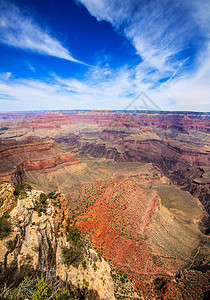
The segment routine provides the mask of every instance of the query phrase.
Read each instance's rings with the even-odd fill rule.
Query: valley
[[[209,265],[210,161],[210,113],[122,111],[57,111],[41,112],[0,113],[0,217],[7,215],[12,224],[11,231],[6,239],[0,239],[0,267],[1,271],[0,284],[4,283],[8,273],[12,274],[11,281],[22,280],[30,268],[32,273],[47,266],[53,266],[57,275],[75,299],[207,299],[209,291]],[[63,247],[72,248],[68,244],[68,235],[73,227],[80,231],[84,241],[83,258],[78,265],[66,264],[62,255]],[[15,244],[9,251],[6,246],[9,240]],[[47,194],[46,199],[39,203],[41,193]],[[31,185],[28,191],[24,184]],[[17,193],[18,186],[21,191]],[[57,196],[53,198],[50,193]]]

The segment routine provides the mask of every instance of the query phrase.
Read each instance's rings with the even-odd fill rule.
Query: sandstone
[[[77,269],[72,266],[67,267],[64,262],[62,255],[62,247],[67,243],[65,237],[57,237],[54,225],[55,222],[52,213],[42,214],[40,218],[35,210],[34,212],[34,204],[41,192],[39,191],[33,190],[27,193],[26,197],[17,200],[17,204],[14,209],[10,212],[12,223],[17,225],[5,241],[0,241],[0,255],[1,263],[5,262],[3,267],[0,280],[4,279],[4,276],[10,272],[10,280],[15,280],[33,272],[38,269],[43,270],[48,266],[55,264],[57,274],[65,283],[71,283],[75,288],[79,285],[81,289],[84,287],[84,282],[88,282],[88,289],[96,291],[100,298],[101,299],[115,299],[113,286],[109,264],[103,259],[99,260],[96,251],[89,248],[85,258],[87,261],[87,268],[85,271],[81,264]],[[6,245],[6,241],[16,240],[15,247],[9,253]],[[49,200],[48,201],[48,210],[53,211],[54,209]],[[93,263],[95,260],[97,270],[93,268]],[[7,184],[7,188],[10,189],[11,185]],[[5,186],[2,186],[5,192]]]
[[[209,207],[209,184],[210,142],[209,113],[177,112],[85,111],[60,111],[54,112],[8,113],[0,114],[1,129],[0,142],[0,217],[8,212],[12,226],[12,231],[5,239],[0,241],[0,260],[1,278],[5,283],[9,273],[12,282],[35,270],[45,269],[53,267],[62,281],[69,284],[76,297],[77,287],[81,290],[88,286],[86,297],[90,299],[113,299],[117,298],[132,299],[205,299],[207,292],[209,245],[208,236],[210,224],[208,219]],[[86,242],[85,251],[86,268],[80,263],[78,268],[65,265],[62,255],[62,247],[68,244],[66,237],[73,223],[82,231]],[[41,192],[61,192],[57,199],[46,199],[46,211],[39,214],[34,210]],[[14,196],[14,187],[23,182],[31,183],[33,190]]]
[[[14,195],[13,196],[14,189],[10,184],[6,183],[0,183],[0,217],[6,213],[10,212],[15,205],[16,201]]]

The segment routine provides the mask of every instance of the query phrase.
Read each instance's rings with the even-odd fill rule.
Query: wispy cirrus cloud
[[[131,0],[76,0],[85,6],[91,15],[95,16],[98,21],[105,20],[111,23],[116,31],[130,41],[136,49],[137,54],[142,58],[142,62],[133,68],[133,77],[137,89],[146,91],[155,102],[164,110],[179,110],[210,111],[210,103],[210,73],[207,67],[210,67],[210,4],[209,0],[179,0],[175,1],[171,0],[143,0],[139,1]]]
[[[175,1],[169,0],[143,1],[114,0],[80,0],[98,20],[106,20],[112,24],[117,31],[131,41],[143,61],[132,68],[125,66],[118,69],[113,69],[108,65],[103,67],[91,65],[82,79],[66,78],[54,75],[44,81],[31,79],[15,79],[10,72],[0,75],[0,107],[1,111],[16,110],[49,109],[125,109],[133,98],[142,90],[163,110],[177,110],[210,111],[210,105],[210,55],[209,48],[210,29],[208,20],[210,16],[210,5],[208,0],[202,0],[202,5],[196,0]],[[6,21],[0,20],[0,27],[6,27]],[[66,52],[62,50],[58,57],[64,58]],[[13,106],[9,106],[12,100]]]
[[[118,109],[126,107],[131,93],[135,94],[138,91],[133,80],[133,72],[125,68],[114,71],[108,67],[102,68],[96,66],[89,69],[84,79],[80,80],[73,78],[63,78],[55,75],[45,81],[41,80],[27,79],[16,79],[8,77],[6,73],[0,76],[0,89],[3,95],[3,96],[0,95],[0,111],[23,110],[32,110],[65,109]],[[13,104],[11,105],[11,100]]]
[[[0,0],[0,43],[6,44],[6,45],[41,54],[60,58],[75,62],[84,64],[72,56],[68,49],[65,48],[53,35],[43,28],[33,20],[32,16],[28,15],[26,11],[21,11],[21,9],[16,6],[8,1]]]
[[[210,48],[206,53],[201,55],[199,59],[202,63],[195,73],[185,74],[181,76],[176,78],[160,88],[156,90],[150,91],[150,95],[152,99],[158,102],[160,106],[168,110],[172,110],[203,111],[210,112],[210,84],[209,86],[210,78]]]
[[[197,59],[197,55],[208,47],[208,36],[206,27],[209,26],[209,1],[205,0],[201,2],[196,0],[192,1],[153,0],[149,1],[145,0],[138,1],[128,0],[76,0],[85,6],[92,15],[96,17],[98,21],[105,20],[111,23],[117,32],[123,35],[132,43],[143,62],[139,65],[139,69],[144,77],[149,77],[152,88],[160,79],[173,77],[175,72],[177,75],[184,71],[186,66],[193,66]],[[205,4],[205,9],[202,9],[202,2]]]
[[[55,75],[49,78],[44,81],[31,79],[14,79],[11,73],[0,74],[0,111],[29,110],[47,110],[52,109],[56,110],[69,109],[125,109],[138,93],[143,89],[157,106],[164,110],[210,111],[210,102],[209,100],[210,90],[208,78],[210,78],[210,62],[205,59],[205,64],[199,68],[198,72],[189,76],[185,74],[172,80],[158,88],[146,91],[147,83],[141,85],[141,90],[138,84],[139,79],[137,70],[124,67],[118,70],[112,70],[109,66],[102,68],[99,66],[91,67],[86,74],[85,78],[81,79],[69,78],[64,78]],[[136,103],[137,108],[138,110],[138,103]]]

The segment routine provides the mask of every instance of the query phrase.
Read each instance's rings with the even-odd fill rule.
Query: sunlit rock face
[[[56,268],[57,275],[62,282],[67,282],[76,296],[77,285],[81,291],[86,283],[88,287],[85,298],[90,299],[113,299],[121,297],[125,299],[205,299],[207,295],[208,262],[209,250],[208,242],[209,222],[210,145],[209,113],[158,113],[98,111],[62,111],[44,113],[0,114],[0,217],[7,213],[12,225],[10,235],[1,241],[0,263],[2,283],[10,272],[12,281],[18,280],[30,272],[49,265]],[[62,256],[62,247],[68,244],[66,237],[73,224],[81,231],[85,242],[85,255],[86,267],[66,265]],[[48,198],[44,212],[38,215],[36,207],[41,191],[47,194],[51,192],[60,193],[56,201]],[[33,189],[19,195],[16,189],[25,183],[31,184]],[[14,248],[8,250],[7,241],[13,241]]]
[[[98,253],[90,248],[85,248],[87,252],[84,256],[86,263],[86,268],[80,263],[77,267],[73,266],[67,266],[62,255],[62,249],[64,245],[68,245],[65,234],[64,234],[67,229],[63,215],[65,212],[65,207],[63,207],[64,196],[60,194],[58,200],[62,205],[60,209],[56,207],[51,199],[47,199],[47,208],[46,212],[39,215],[35,209],[39,197],[42,192],[34,189],[26,192],[24,196],[18,197],[14,205],[13,188],[8,184],[2,184],[0,189],[2,202],[7,201],[7,212],[10,216],[9,220],[12,222],[12,229],[8,236],[0,241],[0,267],[1,269],[0,282],[6,282],[15,284],[15,282],[28,275],[33,275],[37,270],[45,272],[48,270],[54,270],[61,281],[67,285],[71,285],[71,294],[77,296],[77,289],[83,289],[84,281],[88,283],[88,292],[86,292],[87,298],[91,296],[95,295],[93,299],[115,299],[114,294],[113,281],[109,264],[102,258],[98,259]],[[1,204],[0,211],[2,212],[4,207]],[[11,203],[8,201],[9,196]]]

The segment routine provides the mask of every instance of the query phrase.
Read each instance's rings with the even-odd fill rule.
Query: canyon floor
[[[49,287],[49,273],[53,277],[60,292],[59,298],[51,291],[50,299],[209,299],[209,284],[210,174],[210,113],[105,111],[53,111],[46,112],[10,113],[0,114],[0,279],[2,299],[25,299],[23,288],[29,275],[43,276]],[[20,293],[14,297],[14,289]]]

